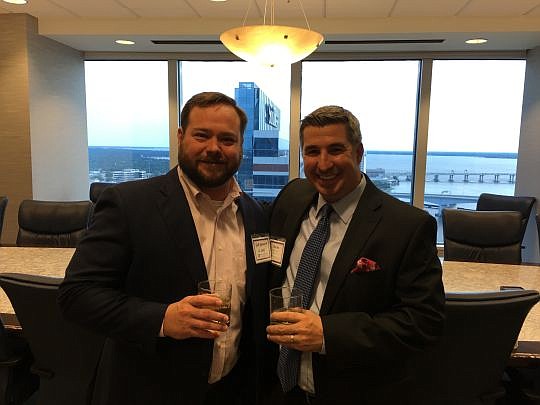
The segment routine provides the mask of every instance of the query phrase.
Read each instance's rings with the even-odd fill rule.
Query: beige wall
[[[540,213],[540,98],[540,46],[528,51],[525,79],[519,149],[518,153],[519,157],[517,166],[515,194],[537,197],[536,209],[532,213],[525,236],[523,258],[524,262],[531,262],[540,263],[540,254],[535,216],[536,212]]]
[[[14,243],[17,231],[17,212],[20,201],[29,198],[47,200],[82,200],[88,198],[88,167],[84,73],[84,61],[81,53],[37,34],[37,19],[23,14],[0,14],[0,195],[7,195],[9,200],[1,243]]]

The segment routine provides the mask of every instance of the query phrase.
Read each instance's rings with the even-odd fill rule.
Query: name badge
[[[267,234],[257,234],[251,236],[254,255],[255,260],[256,264],[264,263],[271,261],[271,251],[269,235]]]
[[[271,263],[279,267],[281,267],[283,258],[285,245],[286,241],[285,238],[271,238],[270,240],[271,252]]]

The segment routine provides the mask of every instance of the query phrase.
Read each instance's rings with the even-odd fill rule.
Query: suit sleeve
[[[425,214],[410,235],[404,234],[404,238],[408,237],[409,242],[405,246],[404,253],[396,263],[397,271],[395,276],[393,296],[388,307],[375,313],[359,312],[343,312],[322,316],[326,350],[326,361],[339,368],[350,367],[357,365],[379,367],[389,363],[407,359],[411,354],[436,341],[442,333],[444,314],[444,292],[441,279],[441,267],[435,244],[436,232],[436,224],[433,218]]]
[[[66,275],[59,291],[58,302],[65,317],[97,332],[114,338],[137,343],[145,343],[158,336],[167,305],[147,300],[128,294],[124,291],[130,268],[133,260],[128,218],[125,211],[121,193],[116,187],[105,189],[96,207],[91,225],[86,235],[80,243],[66,271]]]

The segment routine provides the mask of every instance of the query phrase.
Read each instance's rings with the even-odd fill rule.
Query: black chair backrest
[[[76,247],[87,228],[91,212],[92,203],[89,201],[51,201],[23,200],[20,205],[18,214],[19,230],[17,237],[17,246],[52,247]]]
[[[89,195],[90,200],[94,203],[96,203],[99,198],[99,197],[104,189],[110,186],[115,185],[115,183],[101,182],[94,182],[90,184]]]
[[[532,209],[536,200],[536,197],[522,196],[513,196],[501,195],[486,193],[482,193],[479,197],[476,208],[479,211],[516,211],[520,212],[522,221],[521,224],[521,241],[523,239]]]
[[[103,338],[64,320],[56,301],[61,279],[41,276],[10,273],[2,273],[0,277],[0,286],[4,289],[12,304],[34,357],[33,371],[40,376],[40,385],[35,402],[39,404],[72,405],[85,405],[90,403],[94,382],[95,373],[103,345]]]
[[[8,198],[5,196],[0,196],[0,241],[1,239],[3,226],[4,218],[5,213],[8,201]]]
[[[441,405],[456,405],[489,404],[505,393],[501,385],[502,376],[524,321],[529,311],[540,299],[539,291],[529,290],[507,290],[505,291],[462,293],[446,293],[446,318],[445,331],[440,342],[423,353],[422,359],[418,364],[417,372],[418,394],[426,401],[418,402]]]
[[[22,404],[37,390],[39,383],[38,377],[30,372],[30,365],[32,361],[32,355],[25,339],[17,334],[12,334],[6,330],[0,318],[0,404],[6,404],[13,405]]]
[[[442,209],[444,244],[444,260],[477,262],[519,264],[521,263],[521,213],[514,211],[474,211],[454,209]]]
[[[539,244],[539,252],[540,250],[540,214],[537,214],[536,217],[538,238]]]

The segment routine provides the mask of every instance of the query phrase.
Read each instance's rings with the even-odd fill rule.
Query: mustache
[[[218,164],[226,163],[226,160],[222,159],[212,159],[207,158],[203,159],[199,159],[199,162],[205,163],[209,163]]]

